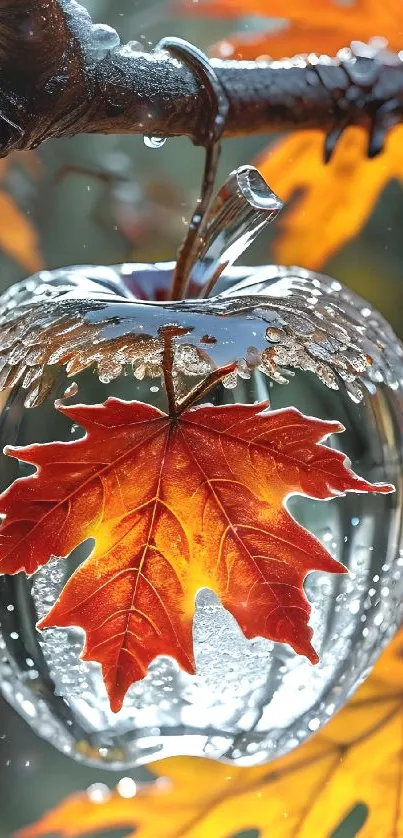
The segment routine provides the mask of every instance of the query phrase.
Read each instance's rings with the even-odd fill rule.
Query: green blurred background
[[[156,150],[146,148],[141,137],[82,136],[69,140],[52,141],[36,152],[43,170],[33,178],[16,163],[7,173],[2,183],[38,230],[44,261],[49,268],[78,263],[107,263],[172,259],[185,230],[185,225],[198,194],[203,155],[185,139],[169,140],[163,148]],[[113,786],[121,776],[112,772],[98,771],[80,766],[37,738],[23,721],[0,699],[0,838],[9,838],[15,829],[33,821],[71,792],[99,781]],[[403,191],[398,183],[392,182],[384,192],[369,222],[358,238],[338,253],[323,269],[368,299],[383,312],[398,332],[402,333],[403,285],[402,279],[403,249],[401,222],[403,207]],[[94,22],[106,22],[117,28],[123,40],[137,40],[149,49],[164,35],[171,34],[187,38],[204,48],[234,29],[234,21],[178,19],[173,16],[166,0],[85,0],[84,4],[92,14]],[[236,166],[250,162],[267,145],[268,137],[226,140],[220,165],[220,182]],[[273,261],[270,248],[275,229],[270,229],[244,258],[249,264]],[[0,290],[27,275],[15,262],[0,253]],[[357,811],[333,838],[346,838],[355,834],[364,813]],[[138,769],[130,774],[137,782],[148,778],[147,769]],[[87,169],[108,173],[108,180],[90,177]],[[256,838],[256,831],[241,835]],[[246,20],[238,23],[238,28],[249,24]],[[126,833],[114,831],[114,838]]]

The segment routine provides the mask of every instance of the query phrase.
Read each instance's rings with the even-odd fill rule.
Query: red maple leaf
[[[39,623],[40,628],[77,625],[87,632],[83,659],[101,662],[112,709],[118,711],[130,685],[145,675],[148,665],[158,654],[172,655],[187,672],[194,672],[192,629],[195,594],[204,586],[216,592],[248,638],[259,636],[288,644],[314,662],[319,658],[311,645],[310,608],[301,584],[311,569],[341,573],[344,569],[313,536],[293,519],[283,503],[290,494],[298,493],[315,499],[327,499],[348,491],[391,492],[391,485],[369,483],[351,471],[343,454],[320,444],[330,434],[344,430],[340,423],[309,418],[293,408],[270,412],[267,404],[191,407],[172,418],[150,405],[111,398],[104,405],[57,407],[63,414],[86,429],[86,437],[75,441],[6,449],[8,454],[38,467],[36,473],[16,481],[0,498],[0,512],[6,515],[0,530],[0,573],[34,572],[54,555],[64,557],[89,537],[95,538],[95,550],[70,578],[49,614]]]

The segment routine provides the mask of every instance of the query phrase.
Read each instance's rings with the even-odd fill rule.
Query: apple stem
[[[207,134],[205,141],[205,162],[200,194],[184,240],[178,252],[169,299],[180,300],[186,297],[192,269],[203,245],[209,209],[211,204],[221,148],[221,140],[225,127],[229,109],[229,101],[225,91],[206,55],[199,48],[181,39],[172,37],[163,39],[158,45],[158,49],[166,49],[188,64],[198,77],[204,88],[209,99],[210,109],[206,116]]]
[[[220,154],[220,143],[213,143],[206,147],[204,173],[201,188],[200,196],[197,200],[197,204],[192,216],[185,239],[179,249],[170,295],[171,300],[180,300],[186,297],[191,271],[200,251],[203,240],[208,212],[210,206],[213,193],[218,161]]]

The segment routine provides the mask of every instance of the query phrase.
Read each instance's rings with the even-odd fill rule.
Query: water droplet
[[[137,786],[133,779],[127,777],[123,777],[117,785],[117,790],[120,796],[124,798],[131,798],[135,796],[137,791]]]
[[[166,141],[166,137],[149,136],[145,135],[144,138],[144,144],[149,148],[153,149],[157,149],[163,146]]]
[[[110,50],[116,47],[120,44],[120,38],[117,32],[111,27],[105,24],[96,24],[92,26],[91,33],[91,43],[90,45],[93,50],[97,50],[101,49],[106,50]]]
[[[353,517],[351,520],[351,525],[354,527],[358,526],[359,522],[360,524],[360,519],[357,517]]]
[[[284,332],[282,329],[275,327],[269,327],[266,331],[266,336],[269,341],[275,343],[280,341],[284,336]]]
[[[92,802],[97,803],[101,803],[105,801],[109,798],[111,794],[110,790],[106,784],[100,783],[95,783],[90,785],[87,791],[88,796]]]
[[[308,724],[308,728],[312,731],[317,731],[320,725],[320,721],[319,718],[312,718]]]
[[[64,400],[72,397],[76,395],[78,391],[78,386],[76,382],[72,382],[65,390],[63,396]]]
[[[143,52],[144,52],[144,46],[139,41],[131,40],[124,45],[127,51],[128,50],[129,50],[134,53]]]
[[[221,57],[226,58],[228,58],[233,55],[234,51],[234,48],[232,44],[228,41],[222,41],[220,44],[220,53]]]

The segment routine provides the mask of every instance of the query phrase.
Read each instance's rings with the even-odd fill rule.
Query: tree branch
[[[74,135],[78,133],[137,133],[160,136],[186,135],[199,145],[206,143],[211,104],[201,83],[190,68],[164,52],[150,54],[139,52],[129,44],[119,47],[117,34],[110,28],[92,24],[89,14],[74,0],[0,0],[0,157],[13,150],[33,148],[48,138]],[[344,50],[345,57],[318,61],[244,62],[211,60],[217,75],[226,91],[230,106],[225,132],[226,136],[299,128],[321,128],[328,132],[327,153],[331,152],[345,126],[351,124],[368,126],[370,133],[370,154],[378,153],[389,126],[403,120],[403,62],[397,55],[369,52],[357,55]]]

